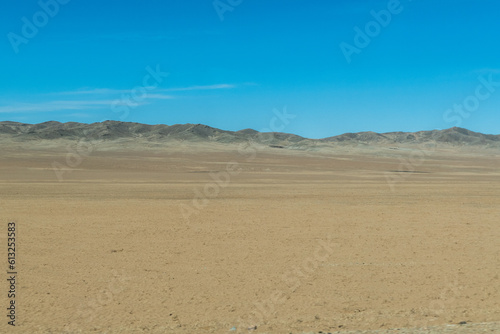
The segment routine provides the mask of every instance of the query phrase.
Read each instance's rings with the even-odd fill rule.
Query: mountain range
[[[71,122],[63,123],[52,121],[36,124],[28,124],[3,120],[0,124],[0,138],[6,138],[16,141],[49,140],[63,139],[76,140],[83,138],[91,140],[109,140],[138,139],[155,142],[160,142],[173,140],[193,142],[208,141],[223,143],[237,143],[251,140],[277,148],[297,148],[327,143],[344,145],[355,144],[382,145],[417,144],[433,143],[457,146],[476,146],[500,148],[500,135],[484,134],[457,127],[441,130],[410,132],[392,132],[384,133],[366,132],[350,133],[319,139],[311,139],[292,134],[277,132],[262,133],[251,129],[246,129],[238,131],[227,131],[200,124],[152,125],[131,122],[107,121],[91,124]]]

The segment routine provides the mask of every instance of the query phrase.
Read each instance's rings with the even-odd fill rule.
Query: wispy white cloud
[[[122,90],[116,89],[102,88],[90,89],[86,88],[86,89],[75,90],[71,91],[57,92],[47,94],[50,95],[101,95],[116,94],[130,92],[130,90]]]
[[[161,94],[148,94],[146,97],[146,99],[175,99],[176,97],[171,95]]]
[[[135,90],[127,89],[101,88],[84,88],[77,90],[50,93],[40,96],[36,98],[58,97],[58,100],[23,103],[6,103],[0,106],[0,113],[17,113],[42,112],[101,109],[119,105],[127,105],[129,99],[124,99],[123,96],[130,96]],[[147,93],[141,97],[140,101],[133,100],[134,106],[145,105],[150,103],[155,100],[165,100],[176,99],[175,95],[167,94],[174,92],[231,89],[238,86],[231,84],[214,84],[212,85],[199,85],[175,88],[164,88],[160,89],[151,87],[144,87]]]
[[[77,110],[100,109],[104,107],[108,107],[115,101],[111,100],[74,100],[72,101],[53,101],[33,103],[15,103],[8,105],[0,106],[0,113],[12,113],[35,112],[46,112],[68,110]]]
[[[102,95],[125,94],[130,94],[133,89],[122,89],[102,88],[98,88],[90,89],[86,88],[84,89],[69,91],[51,93],[50,95]],[[164,88],[160,89],[152,87],[143,87],[147,90],[153,90],[158,93],[165,92],[207,90],[229,89],[236,88],[238,85],[230,84],[214,84],[212,85],[198,85],[185,87],[171,88]],[[158,94],[148,94],[147,97],[157,96],[155,98],[174,98],[173,96],[165,97]]]
[[[225,89],[229,89],[236,88],[236,85],[230,84],[213,84],[215,85],[195,86],[176,88],[170,88],[158,90],[161,91],[167,92],[176,91],[183,91],[204,90],[212,90]]]

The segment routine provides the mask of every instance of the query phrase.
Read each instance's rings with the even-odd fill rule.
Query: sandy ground
[[[64,148],[23,144],[22,149],[4,145],[0,151],[0,210],[3,229],[0,238],[6,260],[7,221],[17,222],[17,268],[16,327],[9,326],[4,314],[0,332],[39,333],[309,333],[368,330],[387,334],[391,328],[435,327],[422,333],[457,332],[457,328],[474,334],[481,327],[498,329],[497,324],[479,325],[500,320],[500,175],[499,152],[454,152],[449,149],[420,154],[417,162],[412,151],[382,149],[372,152],[367,148],[310,153],[271,149],[237,151],[234,147],[174,145],[165,148],[127,149],[104,145],[90,154],[68,157]],[[5,273],[0,286],[5,313],[8,285]],[[57,177],[51,165],[68,169]]]

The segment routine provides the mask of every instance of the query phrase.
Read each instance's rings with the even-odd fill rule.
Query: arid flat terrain
[[[472,149],[398,149],[386,147],[345,146],[337,150],[297,151],[262,146],[250,147],[213,143],[176,143],[147,147],[116,143],[102,143],[85,154],[68,155],[68,148],[76,143],[53,140],[4,144],[0,150],[0,204],[3,226],[16,221],[18,278],[16,327],[7,326],[6,316],[0,326],[0,332],[39,333],[306,333],[366,330],[379,330],[437,326],[434,332],[480,332],[476,324],[500,321],[500,151]],[[2,279],[3,304],[7,308],[7,280]],[[5,254],[6,229],[0,235]]]

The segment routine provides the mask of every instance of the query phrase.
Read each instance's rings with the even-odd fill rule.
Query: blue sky
[[[54,120],[90,123],[109,119],[154,124],[201,123],[228,130],[269,128],[275,111],[284,109],[295,117],[281,130],[312,138],[320,138],[347,132],[370,131],[378,132],[441,129],[458,126],[481,132],[498,134],[500,103],[500,44],[498,40],[500,3],[494,0],[386,0],[358,1],[294,0],[284,1],[262,0],[62,0],[22,1],[4,1],[0,7],[0,119],[32,123]]]

